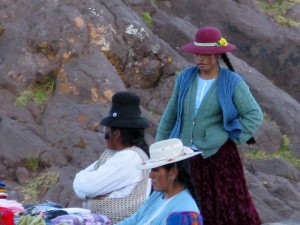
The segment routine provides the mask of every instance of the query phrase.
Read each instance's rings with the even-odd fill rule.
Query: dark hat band
[[[117,92],[112,98],[112,105],[109,114],[109,116],[102,119],[101,124],[102,125],[106,126],[110,126],[132,128],[145,128],[149,127],[149,125],[147,121],[141,116],[140,103],[140,98],[135,94],[130,92],[124,91],[120,92]]]

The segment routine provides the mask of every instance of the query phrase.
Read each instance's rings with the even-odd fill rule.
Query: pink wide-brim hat
[[[221,33],[218,28],[212,27],[203,27],[198,30],[195,36],[195,38],[194,42],[189,43],[181,47],[181,51],[186,52],[197,54],[219,54],[233,51],[236,47],[232,44],[227,42],[225,38],[222,37]]]

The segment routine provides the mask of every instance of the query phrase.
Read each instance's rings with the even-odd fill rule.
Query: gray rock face
[[[296,4],[294,7],[287,11],[286,16],[286,17],[298,22],[300,22],[300,4]]]
[[[263,223],[263,225],[298,225],[299,223],[300,222],[289,220],[285,221],[283,221],[275,223]]]
[[[245,164],[249,171],[253,172],[251,173],[256,173],[256,171],[262,172],[262,173],[270,175],[282,177],[291,180],[295,182],[300,182],[300,172],[283,159],[277,158],[273,158],[275,159],[265,160],[252,160],[249,162]]]
[[[99,121],[106,116],[110,107],[112,95],[118,91],[127,89],[136,93],[141,97],[143,115],[150,121],[151,126],[147,131],[147,142],[152,143],[158,121],[167,103],[172,91],[176,75],[179,71],[192,63],[192,55],[180,53],[179,47],[194,38],[197,27],[208,24],[220,27],[226,38],[238,46],[238,52],[228,55],[237,72],[241,74],[250,87],[263,110],[271,119],[266,119],[261,129],[255,136],[258,143],[254,146],[239,146],[241,152],[263,150],[269,154],[277,151],[282,143],[282,136],[287,135],[291,142],[290,148],[300,157],[300,111],[298,86],[299,82],[299,51],[293,46],[299,46],[299,30],[283,28],[274,23],[259,11],[254,1],[224,1],[221,8],[219,1],[210,1],[209,5],[202,1],[156,1],[157,5],[141,0],[125,1],[119,0],[109,1],[81,0],[77,1],[65,0],[58,1],[2,0],[0,4],[0,179],[7,182],[9,189],[19,188],[46,171],[59,174],[58,181],[37,197],[40,202],[48,200],[61,203],[65,206],[80,206],[81,202],[74,194],[71,184],[76,173],[96,160],[104,150],[104,142]],[[250,193],[264,223],[292,224],[299,220],[300,190],[299,171],[283,159],[257,160],[248,160],[244,159],[245,171]],[[37,104],[35,99],[28,94],[33,90],[40,90],[53,83],[52,89],[43,104]],[[150,12],[151,21],[145,21],[141,18],[142,12]],[[29,165],[29,160],[37,159],[37,170],[32,173],[33,165]],[[20,106],[16,103],[21,97],[28,102]],[[19,193],[21,198],[25,198],[24,193]]]
[[[30,174],[28,170],[24,167],[20,167],[18,168],[17,168],[15,173],[17,178],[18,183],[22,184],[21,185],[25,184],[26,181],[30,178]]]

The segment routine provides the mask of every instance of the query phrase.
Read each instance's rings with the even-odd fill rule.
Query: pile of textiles
[[[111,225],[111,222],[108,217],[101,215],[96,214],[92,214],[90,210],[81,208],[64,208],[59,204],[47,201],[48,202],[40,204],[28,205],[25,206],[25,210],[15,222],[16,225],[76,225]]]
[[[17,202],[17,201],[14,200],[0,199],[0,206],[6,208],[10,209],[14,214],[16,214],[20,213],[24,211],[24,208],[22,204]]]
[[[32,215],[24,215],[19,218],[21,219],[19,219],[17,224],[20,225],[46,225],[46,222],[41,215],[36,215],[30,216]]]
[[[51,222],[55,225],[59,225],[57,224],[63,225],[61,224],[72,225],[80,225],[84,224],[93,225],[111,225],[111,222],[107,216],[96,214],[90,213],[92,214],[83,213],[79,213],[77,214],[72,214],[59,216],[54,219],[51,220]]]
[[[3,225],[14,225],[14,214],[11,210],[6,208],[0,207],[0,224]]]
[[[7,189],[6,191],[6,186],[4,182],[0,181],[0,199],[6,199],[8,196]]]
[[[20,213],[18,217],[15,217],[14,223],[18,225],[52,225],[50,219],[54,218],[58,215],[67,214],[67,212],[61,210],[62,206],[58,204],[54,203],[48,201],[48,202],[40,204],[25,204],[24,207],[25,208],[24,212]],[[55,210],[53,211],[50,210]]]

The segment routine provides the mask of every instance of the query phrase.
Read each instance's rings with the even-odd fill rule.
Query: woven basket
[[[108,216],[112,222],[114,224],[130,216],[143,204],[147,197],[146,195],[147,191],[149,170],[143,170],[143,178],[135,187],[130,195],[123,198],[106,198],[101,200],[93,199],[89,199],[85,200],[83,204],[83,208],[90,209],[93,213],[97,213],[99,214]],[[116,152],[112,150],[105,150],[96,164],[94,169],[96,169],[100,166]],[[146,155],[144,151],[137,147],[133,147],[129,149],[136,152],[140,155],[143,160],[148,160],[148,156]]]

